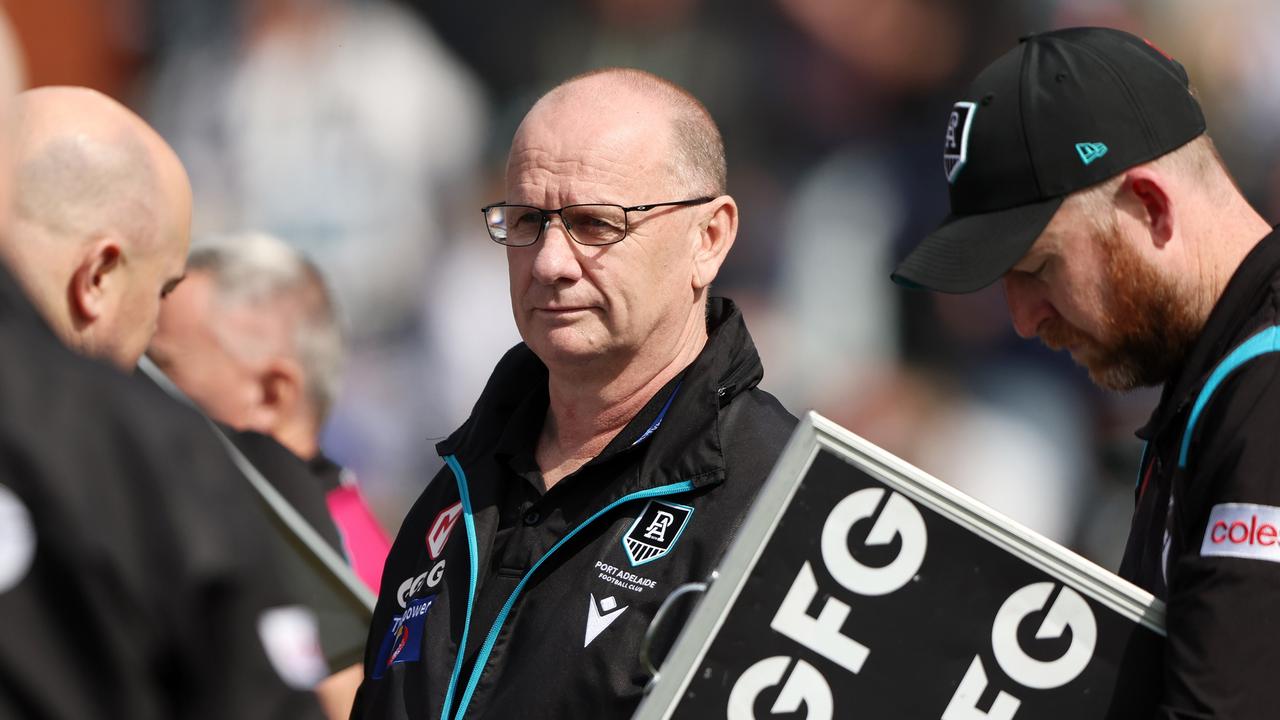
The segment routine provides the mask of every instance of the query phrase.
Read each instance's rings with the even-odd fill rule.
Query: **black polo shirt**
[[[493,453],[500,464],[509,474],[498,486],[497,499],[499,510],[490,570],[491,578],[478,593],[474,619],[485,625],[492,623],[521,578],[570,528],[586,519],[592,511],[605,504],[613,483],[621,472],[625,472],[626,455],[640,452],[638,446],[658,430],[680,384],[683,373],[656,393],[631,422],[600,454],[547,490],[535,454],[549,403],[545,384],[530,393],[512,416]]]

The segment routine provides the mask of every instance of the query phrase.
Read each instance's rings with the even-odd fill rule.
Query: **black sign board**
[[[975,720],[1133,718],[1152,714],[1163,642],[1163,606],[1152,596],[1000,515],[813,413],[797,430],[711,584],[636,713],[640,720],[675,718],[834,718]]]

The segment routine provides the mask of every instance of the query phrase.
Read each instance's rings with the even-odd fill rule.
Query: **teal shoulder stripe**
[[[1200,392],[1193,406],[1183,437],[1178,458],[1178,468],[1186,468],[1190,443],[1197,423],[1202,412],[1216,390],[1231,373],[1246,363],[1264,354],[1280,351],[1280,326],[1272,326],[1252,336],[1224,358],[1215,368]]]
[[[468,588],[467,607],[463,630],[450,680],[442,709],[441,720],[448,720],[450,709],[460,676],[469,634],[469,630],[478,580],[478,550],[473,512],[465,473],[454,455],[446,455],[444,460],[454,475],[459,491],[470,561],[470,580]]]

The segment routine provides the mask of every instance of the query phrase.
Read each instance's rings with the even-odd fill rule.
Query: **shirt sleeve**
[[[1174,483],[1172,534],[1168,545],[1168,636],[1162,700],[1157,717],[1163,720],[1202,718],[1260,718],[1280,715],[1280,687],[1273,670],[1280,662],[1280,615],[1275,610],[1280,597],[1280,354],[1269,354],[1247,363],[1222,385],[1208,403],[1194,431],[1186,466]]]

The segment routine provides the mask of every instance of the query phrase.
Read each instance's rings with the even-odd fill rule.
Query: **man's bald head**
[[[705,108],[680,87],[646,72],[611,68],[573,78],[544,95],[525,116],[513,140],[506,171],[506,210],[501,212],[500,230],[510,225],[520,231],[538,231],[532,241],[508,246],[507,259],[513,312],[522,338],[539,358],[558,373],[575,373],[579,380],[585,367],[601,379],[671,362],[670,348],[692,353],[706,341],[705,310],[709,290],[737,233],[737,205],[726,192],[723,142]],[[595,244],[588,233],[607,228],[617,239]],[[545,210],[578,206],[557,218]],[[542,208],[538,215],[520,208]]]
[[[50,87],[27,91],[18,96],[14,156],[15,176],[12,231],[0,244],[0,248],[50,324],[72,347],[128,368],[135,363],[153,334],[159,299],[180,278],[190,233],[191,191],[185,171],[173,150],[138,116],[111,98],[86,88]]]
[[[627,108],[660,110],[668,122],[673,177],[677,185],[693,193],[717,196],[726,193],[727,177],[724,143],[718,127],[704,105],[684,88],[649,72],[630,68],[605,68],[587,72],[568,79],[542,96],[525,118],[535,117],[537,113],[555,107],[572,109],[576,107],[583,113],[592,113],[604,105]]]

